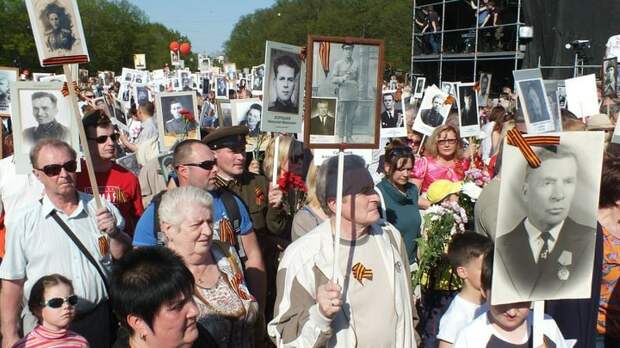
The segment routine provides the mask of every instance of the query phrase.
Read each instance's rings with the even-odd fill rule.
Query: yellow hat
[[[451,194],[460,192],[462,186],[462,182],[454,182],[445,179],[441,179],[433,182],[429,187],[427,191],[427,199],[433,204],[438,203]]]

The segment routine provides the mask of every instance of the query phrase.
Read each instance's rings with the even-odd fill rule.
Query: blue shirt
[[[155,206],[152,202],[144,212],[137,224],[132,243],[134,247],[152,246],[157,245],[157,232],[159,228],[156,229],[154,225],[155,221]],[[219,191],[210,192],[213,198],[213,207],[214,217],[213,215],[214,238],[219,240],[219,223],[221,219],[228,217],[225,206],[221,198]],[[248,212],[245,206],[237,196],[233,196],[239,209],[240,217],[240,225],[237,235],[245,235],[249,233],[254,229]]]

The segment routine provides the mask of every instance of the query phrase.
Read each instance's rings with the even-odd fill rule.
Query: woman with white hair
[[[199,309],[198,321],[216,339],[219,347],[251,347],[254,341],[253,330],[258,310],[257,302],[248,289],[245,282],[241,263],[233,248],[227,243],[213,239],[213,199],[209,193],[196,187],[187,186],[173,189],[164,194],[158,210],[161,228],[166,246],[180,255],[195,279],[194,297]]]

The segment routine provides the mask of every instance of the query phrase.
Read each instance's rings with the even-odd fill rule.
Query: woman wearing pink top
[[[463,148],[458,129],[451,125],[445,125],[437,127],[429,139],[428,145],[426,148],[425,156],[415,161],[415,165],[411,175],[411,181],[417,185],[421,193],[425,193],[430,185],[437,180],[444,179],[456,182],[463,180],[465,171],[469,168],[469,160],[464,157]],[[420,196],[419,201],[419,208],[424,209],[429,208],[430,202],[424,196]]]

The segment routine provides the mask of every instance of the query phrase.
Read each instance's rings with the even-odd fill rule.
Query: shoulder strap
[[[233,193],[225,189],[223,189],[220,196],[225,207],[228,218],[233,226],[237,240],[235,247],[240,258],[243,259],[247,256],[246,255],[240,234],[241,222],[241,216],[240,212],[239,207]]]
[[[69,227],[58,215],[54,209],[50,214],[50,215],[65,232],[84,255],[88,260],[95,268],[101,277],[104,283],[104,285],[109,297],[109,285],[106,277],[103,271],[99,265],[94,258]]]

